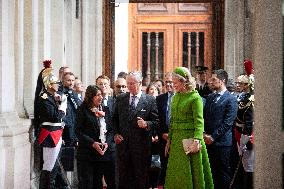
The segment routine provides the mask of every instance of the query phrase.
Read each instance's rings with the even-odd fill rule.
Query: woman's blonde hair
[[[188,91],[195,90],[196,86],[196,82],[194,77],[192,77],[190,72],[188,68],[184,67],[178,67],[174,70],[173,75],[173,77],[175,77],[179,79],[180,81],[185,83],[185,86]]]

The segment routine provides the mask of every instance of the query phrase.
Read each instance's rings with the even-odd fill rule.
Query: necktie
[[[214,97],[214,100],[213,100],[216,104],[217,102],[218,101],[220,96],[222,95],[218,93],[216,93]]]
[[[135,110],[135,102],[136,96],[132,96],[131,104],[130,105],[132,110]]]
[[[170,95],[169,94],[167,104],[166,119],[166,124],[169,128],[170,123],[171,111],[171,100],[173,95],[171,92]]]

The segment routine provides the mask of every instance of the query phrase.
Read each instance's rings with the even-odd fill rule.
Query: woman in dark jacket
[[[79,188],[86,189],[102,189],[102,180],[103,174],[108,187],[110,189],[115,188],[115,170],[113,154],[114,154],[114,149],[113,132],[111,126],[111,116],[108,108],[101,105],[103,100],[102,93],[99,87],[91,85],[87,87],[84,100],[82,104],[78,110],[77,118],[77,122],[76,133],[79,141],[79,145],[77,153],[78,176],[79,182]]]

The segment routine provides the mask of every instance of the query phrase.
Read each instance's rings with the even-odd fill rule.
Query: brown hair
[[[96,80],[96,85],[99,79],[105,79],[109,81],[110,83],[110,80],[108,76],[104,75],[101,75],[97,77]]]
[[[98,86],[94,85],[89,85],[86,90],[84,99],[83,104],[85,104],[88,108],[92,108],[94,106],[93,101],[93,97],[97,95],[98,91],[102,91],[101,90]]]

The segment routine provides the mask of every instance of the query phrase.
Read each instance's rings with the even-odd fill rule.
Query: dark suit
[[[67,98],[67,104],[66,115],[64,119],[65,125],[65,127],[63,133],[62,138],[64,141],[66,146],[74,146],[74,145],[76,142],[77,141],[75,133],[75,125],[77,109],[81,104],[82,103],[78,97],[78,94],[74,91],[68,88],[64,87],[64,93],[66,94]]]
[[[77,118],[76,132],[79,142],[77,153],[78,174],[79,182],[79,188],[85,189],[90,188],[95,188],[102,189],[102,176],[104,175],[109,189],[115,189],[115,171],[113,155],[114,151],[113,146],[114,142],[113,137],[113,130],[111,126],[111,118],[109,110],[107,107],[103,107],[103,111],[106,113],[104,118],[105,118],[107,132],[106,135],[106,143],[108,144],[108,148],[103,156],[98,153],[92,146],[94,142],[101,142],[99,138],[100,134],[100,124],[97,117],[95,115],[85,104],[82,104],[78,111]]]
[[[159,129],[160,137],[159,135],[160,141],[159,139],[160,147],[161,166],[162,167],[159,182],[159,184],[164,185],[165,181],[166,171],[167,167],[168,157],[165,156],[165,151],[166,141],[162,138],[162,134],[164,133],[168,133],[169,131],[169,125],[167,125],[167,121],[168,97],[169,99],[168,92],[167,92],[156,97],[156,101],[158,110],[159,118]]]
[[[110,115],[113,115],[114,103],[114,97],[110,96],[108,96],[107,105],[108,109],[109,107]]]
[[[115,130],[115,134],[120,134],[124,139],[120,144],[116,145],[118,154],[119,182],[119,189],[128,189],[132,188],[139,189],[145,189],[147,186],[148,169],[150,161],[151,144],[150,133],[150,129],[157,127],[158,119],[158,114],[155,99],[154,97],[144,94],[142,94],[136,107],[133,111],[129,104],[130,93],[126,93],[117,96],[114,110],[113,119],[113,125]],[[137,124],[137,117],[140,117],[147,122],[148,127],[145,129],[139,128]]]
[[[212,145],[207,145],[208,152],[212,173],[214,181],[215,188],[220,188],[224,189],[228,188],[232,178],[231,162],[232,138],[232,130],[233,124],[237,114],[237,101],[236,97],[232,95],[229,91],[225,91],[223,95],[219,97],[219,100],[217,101],[215,93],[210,94],[207,99],[204,110],[204,117],[205,133],[211,135],[214,141]]]

